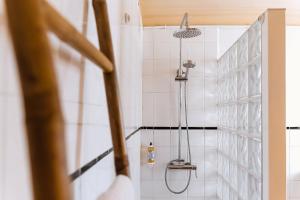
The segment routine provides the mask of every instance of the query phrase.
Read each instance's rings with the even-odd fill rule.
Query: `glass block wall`
[[[218,60],[218,79],[217,83],[218,93],[218,114],[219,118],[218,125],[219,129],[218,134],[218,179],[217,194],[219,199],[228,200],[233,200],[237,199],[246,200],[258,200],[262,199],[262,150],[261,115],[261,23],[258,21],[251,26],[229,50]]]

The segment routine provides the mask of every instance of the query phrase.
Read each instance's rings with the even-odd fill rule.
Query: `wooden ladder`
[[[95,13],[100,51],[79,32],[62,16],[44,0],[5,0],[9,27],[15,52],[25,108],[26,130],[28,140],[32,178],[33,182],[34,199],[39,200],[65,200],[72,199],[70,186],[70,182],[67,171],[66,155],[64,137],[64,126],[56,79],[50,45],[47,36],[47,30],[53,32],[58,38],[71,46],[94,63],[103,70],[107,102],[114,153],[115,166],[116,174],[129,176],[129,166],[121,115],[120,102],[111,34],[106,0],[93,0],[93,5]]]

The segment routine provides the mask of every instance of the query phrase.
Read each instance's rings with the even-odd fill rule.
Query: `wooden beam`
[[[185,12],[189,12],[189,25],[251,25],[257,18],[257,17],[268,8],[286,8],[286,25],[300,25],[300,1],[298,0],[279,1],[257,0],[246,1],[234,0],[230,0],[225,3],[221,0],[184,0],[186,1],[178,0],[141,0],[140,2],[142,14],[143,26],[178,26]]]
[[[71,199],[71,195],[69,183],[69,179],[67,175],[67,168],[64,135],[64,126],[59,97],[49,42],[46,33],[46,23],[42,13],[40,0],[28,0],[24,1],[14,0],[6,0],[6,5],[9,27],[17,60],[17,64],[23,96],[23,100],[25,107],[26,128],[29,150],[34,199],[39,200],[66,200]]]
[[[123,124],[121,115],[122,115],[119,95],[119,91],[117,79],[117,73],[115,69],[113,72],[107,73],[104,72],[104,77],[109,116],[114,153],[115,160],[116,174],[121,174],[129,176],[129,166],[127,153],[125,141],[125,137]],[[113,65],[115,65],[112,41],[108,15],[107,4],[105,0],[93,0],[93,4],[96,21],[99,42],[100,50],[112,61]]]
[[[93,62],[99,67],[103,69],[105,72],[109,72],[113,71],[113,66],[110,60],[101,52],[90,42],[78,31],[62,16],[50,5],[45,1],[43,1],[43,6],[45,14],[46,21],[49,29],[58,36],[61,40],[65,42],[74,48]]]
[[[268,9],[264,16],[264,21],[262,25],[262,105],[262,119],[263,141],[263,199],[278,200],[286,200],[286,124],[285,113],[286,104],[285,100],[286,96],[285,91],[285,40],[285,30],[286,26],[285,21],[285,9]]]

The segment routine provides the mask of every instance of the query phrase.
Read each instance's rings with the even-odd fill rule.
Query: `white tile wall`
[[[193,163],[197,165],[198,168],[196,177],[194,172],[192,172],[191,184],[188,190],[182,194],[178,195],[174,195],[167,190],[164,181],[164,175],[166,164],[171,160],[177,158],[177,140],[173,142],[177,135],[177,131],[161,130],[157,131],[149,130],[142,131],[142,147],[141,174],[141,198],[144,199],[150,198],[155,199],[174,199],[178,198],[183,199],[187,199],[196,198],[201,199],[205,197],[208,199],[212,198],[216,198],[216,180],[217,175],[216,170],[216,165],[217,155],[215,142],[210,142],[217,134],[213,131],[198,131],[194,130],[190,131],[191,144],[191,148],[193,159]],[[176,172],[168,171],[168,179],[172,188],[177,189],[184,187],[188,177],[188,172],[184,171]],[[156,163],[152,166],[146,163],[147,158],[146,155],[146,147],[151,140],[156,148]],[[182,148],[182,153],[183,157],[187,158],[187,147],[185,142]],[[187,134],[183,134],[183,138],[185,138]]]
[[[182,194],[178,195],[174,195],[167,190],[164,181],[164,176],[166,164],[171,160],[176,158],[178,153],[178,135],[177,131],[161,130],[146,130],[142,132],[141,183],[141,199],[151,198],[156,200],[163,199],[189,199],[216,198],[216,146],[216,133],[213,131],[190,131],[191,148],[193,161],[198,167],[197,173],[198,177],[197,179],[193,171],[191,184],[188,190]],[[178,126],[178,91],[179,83],[174,81],[179,63],[179,40],[172,37],[172,34],[176,27],[148,27],[144,29],[144,53],[143,76],[143,126]],[[189,126],[216,126],[217,113],[210,110],[215,104],[215,79],[217,52],[217,27],[199,27],[203,34],[197,38],[183,40],[183,60],[191,59],[196,62],[196,67],[190,70],[189,79],[187,86],[188,90],[187,94],[188,102],[188,118]],[[185,172],[169,172],[168,179],[172,188],[179,189],[185,186],[189,173]],[[154,166],[148,166],[146,163],[146,148],[151,140],[156,148],[156,162]],[[187,148],[186,135],[184,132],[182,143],[182,154],[186,159],[187,153]],[[184,115],[182,112],[182,121],[185,126]],[[206,110],[210,111],[209,115]]]
[[[56,72],[65,124],[68,170],[69,174],[74,171],[111,147],[111,140],[102,72],[91,61],[83,60],[80,54],[57,39],[53,34],[48,34],[52,46]],[[6,21],[3,15],[2,1],[0,1],[0,80],[0,199],[6,200],[11,199],[32,199],[26,137],[23,125],[23,114],[16,68],[13,53],[7,31]],[[118,75],[123,110],[123,114],[126,136],[142,124],[142,67],[143,63],[142,54],[142,39],[143,31],[141,27],[140,9],[137,0],[129,0],[108,1],[109,11]],[[88,171],[73,183],[74,198],[80,200],[90,200],[95,199],[108,187],[115,177],[113,161],[113,152]],[[50,3],[62,13],[78,30],[82,31],[83,26],[87,25],[87,38],[98,48],[98,42],[93,10],[91,1],[79,0],[73,1],[65,0],[61,1],[51,0]],[[140,137],[138,133],[127,141],[129,155],[131,175],[136,192],[137,200],[140,196]],[[131,20],[128,24],[124,24],[123,15],[125,11],[131,15]],[[88,3],[88,12],[84,13],[84,3]]]
[[[143,77],[143,109],[146,109],[143,113],[143,125],[147,126],[152,124],[165,126],[177,124],[177,119],[174,112],[177,108],[178,90],[178,82],[175,82],[174,80],[178,66],[179,45],[178,41],[171,36],[176,27],[155,27],[151,28],[144,28],[144,54]],[[191,117],[191,125],[204,125],[204,100],[213,100],[213,95],[215,91],[214,75],[217,56],[217,37],[212,37],[217,35],[217,27],[200,27],[204,33],[196,39],[188,39],[183,41],[183,56],[183,60],[191,59],[196,62],[196,67],[190,71],[190,79],[188,83],[188,88],[189,110]],[[207,101],[205,107],[212,106],[216,103],[212,101]],[[204,72],[207,78],[204,79]],[[213,121],[213,119],[206,121]]]

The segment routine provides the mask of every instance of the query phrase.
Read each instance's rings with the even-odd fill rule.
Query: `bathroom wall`
[[[49,33],[55,65],[65,123],[68,166],[68,172],[71,173],[111,147],[111,142],[102,72],[91,62],[82,58],[77,52],[60,41],[53,35]],[[26,138],[24,132],[22,103],[15,62],[4,14],[3,0],[0,0],[0,9],[0,199],[8,200],[21,199],[32,199],[30,176]],[[108,1],[113,41],[118,72],[126,136],[141,125],[141,103],[142,92],[141,88],[142,58],[142,33],[139,3],[137,0],[129,0]],[[93,200],[109,187],[115,176],[113,161],[113,152],[72,183],[75,199]],[[97,35],[92,4],[90,0],[61,1],[51,0],[50,3],[56,7],[73,25],[98,47]],[[136,191],[136,196],[139,197],[140,167],[139,159],[140,155],[140,135],[136,134],[127,141],[129,153],[131,175]],[[131,18],[129,23],[124,23],[124,12],[129,14]]]
[[[287,105],[286,110],[287,126],[300,126],[300,108],[299,103],[300,97],[298,92],[300,81],[299,83],[300,68],[299,70],[300,62],[299,57],[300,45],[300,41],[299,37],[300,31],[299,25],[294,27],[287,27],[286,38],[286,67],[287,65],[286,74],[286,97]],[[293,200],[300,200],[300,194],[299,190],[300,186],[300,162],[299,158],[300,152],[300,130],[287,130],[286,134],[287,138],[287,175],[288,199]]]
[[[194,172],[192,172],[192,177],[190,185],[186,192],[179,195],[172,194],[167,190],[164,180],[164,176],[166,164],[171,160],[177,158],[177,152],[178,134],[176,130],[151,130],[151,128],[141,133],[142,152],[141,169],[141,199],[145,200],[152,199],[216,199],[217,162],[216,143],[217,139],[215,130],[194,130],[190,131],[192,158],[192,163],[197,165],[197,179]],[[172,126],[178,126],[178,93],[179,83],[174,81],[179,64],[179,40],[171,36],[178,27],[144,27],[144,53],[143,76],[143,126],[163,126],[167,127]],[[216,72],[218,28],[213,26],[201,27],[202,35],[196,38],[183,40],[182,47],[182,55],[183,61],[190,59],[196,62],[196,67],[190,70],[189,79],[187,83],[188,92],[188,125],[197,127],[206,126],[217,126],[217,114],[215,109],[216,99],[215,100],[216,84],[215,79]],[[183,188],[187,180],[188,176],[186,171],[168,173],[168,178],[171,187],[177,190]],[[156,149],[156,163],[152,166],[146,165],[146,147],[152,141]],[[186,160],[187,154],[186,132],[185,131],[182,138],[183,144],[183,154]],[[182,113],[182,121],[184,121],[184,113]]]

